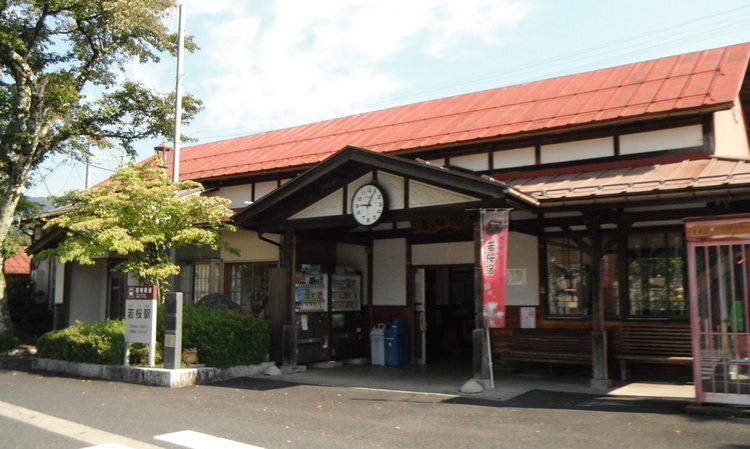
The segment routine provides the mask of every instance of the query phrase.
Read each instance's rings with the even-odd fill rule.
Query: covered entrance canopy
[[[295,273],[305,261],[300,259],[300,251],[306,251],[306,257],[318,257],[325,252],[324,245],[317,245],[312,251],[301,249],[300,241],[336,242],[370,246],[375,240],[405,238],[420,232],[426,221],[446,232],[419,233],[430,238],[474,240],[475,217],[479,208],[531,208],[537,204],[533,199],[493,179],[438,167],[425,162],[416,161],[349,146],[285,184],[237,214],[235,220],[236,226],[262,233],[275,233],[283,235],[280,267],[273,275],[268,309],[272,326],[272,356],[286,365],[296,365],[298,340],[302,331],[298,325],[300,312],[294,308],[294,289]],[[387,198],[388,208],[377,225],[368,227],[359,225],[352,216],[351,201],[356,189],[370,182],[380,186]],[[409,261],[399,259],[394,269],[406,273]],[[371,255],[363,272],[372,271],[378,264]],[[313,321],[308,315],[304,323]],[[310,341],[313,337],[305,335],[305,340]]]

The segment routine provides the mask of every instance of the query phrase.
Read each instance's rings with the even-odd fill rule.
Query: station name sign
[[[149,285],[145,286],[127,286],[125,318],[126,322],[125,337],[125,342],[144,343],[153,345],[156,332],[156,306],[158,295],[158,286],[154,285]]]

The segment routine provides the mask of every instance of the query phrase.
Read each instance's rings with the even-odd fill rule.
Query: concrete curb
[[[275,362],[265,362],[258,365],[231,367],[227,369],[222,369],[207,367],[180,369],[173,370],[169,369],[139,367],[120,365],[101,365],[85,363],[80,363],[42,358],[35,358],[32,362],[32,369],[54,372],[77,377],[90,378],[161,387],[177,388],[261,374],[275,366]]]

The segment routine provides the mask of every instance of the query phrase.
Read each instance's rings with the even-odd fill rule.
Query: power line
[[[630,58],[646,50],[652,52],[657,49],[666,48],[673,48],[678,44],[683,44],[700,40],[708,35],[728,35],[750,28],[750,14],[738,14],[738,12],[747,11],[750,5],[745,5],[699,18],[683,22],[646,33],[625,38],[517,66],[418,89],[384,100],[371,101],[351,104],[346,109],[355,113],[374,110],[467,92],[474,86],[479,86],[510,79],[522,79],[527,82],[554,76],[588,67],[593,63],[601,66],[610,61],[621,61],[625,58]],[[239,137],[258,132],[272,120],[266,119],[227,128],[199,129],[189,130],[193,137],[207,141]],[[296,124],[319,120],[324,116],[336,117],[341,110],[322,113],[287,116],[282,120],[273,120],[276,127],[292,126]],[[697,32],[694,27],[701,24],[706,24],[704,29]],[[278,126],[280,122],[290,124]],[[718,22],[714,21],[718,18],[723,18]]]

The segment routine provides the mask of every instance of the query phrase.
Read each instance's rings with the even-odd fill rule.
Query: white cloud
[[[324,119],[359,112],[373,104],[386,104],[387,100],[423,80],[415,80],[402,71],[406,64],[414,65],[417,59],[404,62],[401,58],[457,58],[457,53],[474,41],[479,45],[500,45],[509,31],[529,14],[532,0],[379,0],[329,0],[322,2],[279,0],[246,3],[229,0],[184,0],[183,5],[187,33],[194,35],[200,50],[185,57],[185,89],[204,100],[205,110],[185,132],[204,141]],[[131,73],[162,90],[174,88],[174,64],[166,60],[159,68],[135,69]]]

